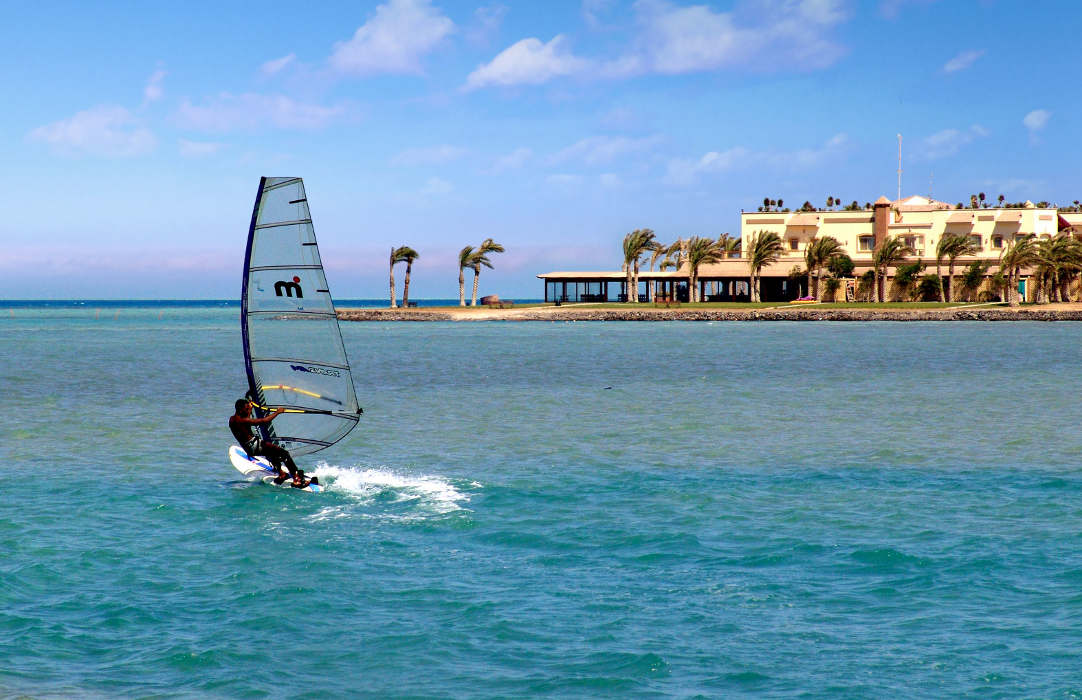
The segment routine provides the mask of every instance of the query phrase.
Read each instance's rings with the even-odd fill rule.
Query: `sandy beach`
[[[1013,308],[995,305],[983,305],[942,308],[838,308],[830,304],[821,304],[748,309],[732,308],[667,308],[644,304],[625,309],[593,304],[580,304],[502,309],[483,307],[445,307],[382,309],[338,309],[338,317],[345,321],[643,321],[964,321],[1082,321],[1082,303],[1073,302]]]

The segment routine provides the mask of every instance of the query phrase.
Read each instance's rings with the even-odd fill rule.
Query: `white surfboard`
[[[287,488],[293,488],[289,480],[279,484],[275,484],[276,470],[265,457],[250,457],[238,445],[232,445],[228,452],[230,461],[235,468],[248,479],[253,480],[257,479],[269,485]],[[323,486],[319,484],[310,484],[306,488],[296,490],[318,493],[323,491]]]

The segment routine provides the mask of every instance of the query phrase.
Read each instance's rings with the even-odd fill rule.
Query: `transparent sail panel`
[[[356,425],[359,411],[346,353],[317,247],[303,184],[299,178],[264,178],[249,238],[246,272],[244,325],[246,360],[252,390],[263,406],[285,408],[288,412],[274,419],[272,436],[295,456],[320,450],[343,438]]]

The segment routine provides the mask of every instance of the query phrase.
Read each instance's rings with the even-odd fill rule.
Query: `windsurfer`
[[[277,473],[276,483],[282,483],[288,478],[282,468],[283,462],[291,475],[300,473],[287,450],[267,440],[262,440],[252,433],[252,426],[269,423],[284,411],[280,408],[261,418],[251,418],[252,403],[246,399],[238,399],[235,403],[235,414],[229,418],[229,428],[240,445],[250,457],[265,456],[275,466]]]

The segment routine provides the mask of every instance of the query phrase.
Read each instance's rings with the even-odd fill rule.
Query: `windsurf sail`
[[[257,417],[279,407],[286,411],[271,423],[259,426],[264,439],[272,439],[296,456],[316,452],[344,438],[357,424],[360,412],[347,356],[317,245],[302,178],[265,177],[260,180],[247,241],[242,296],[242,335],[250,397],[255,401]]]

